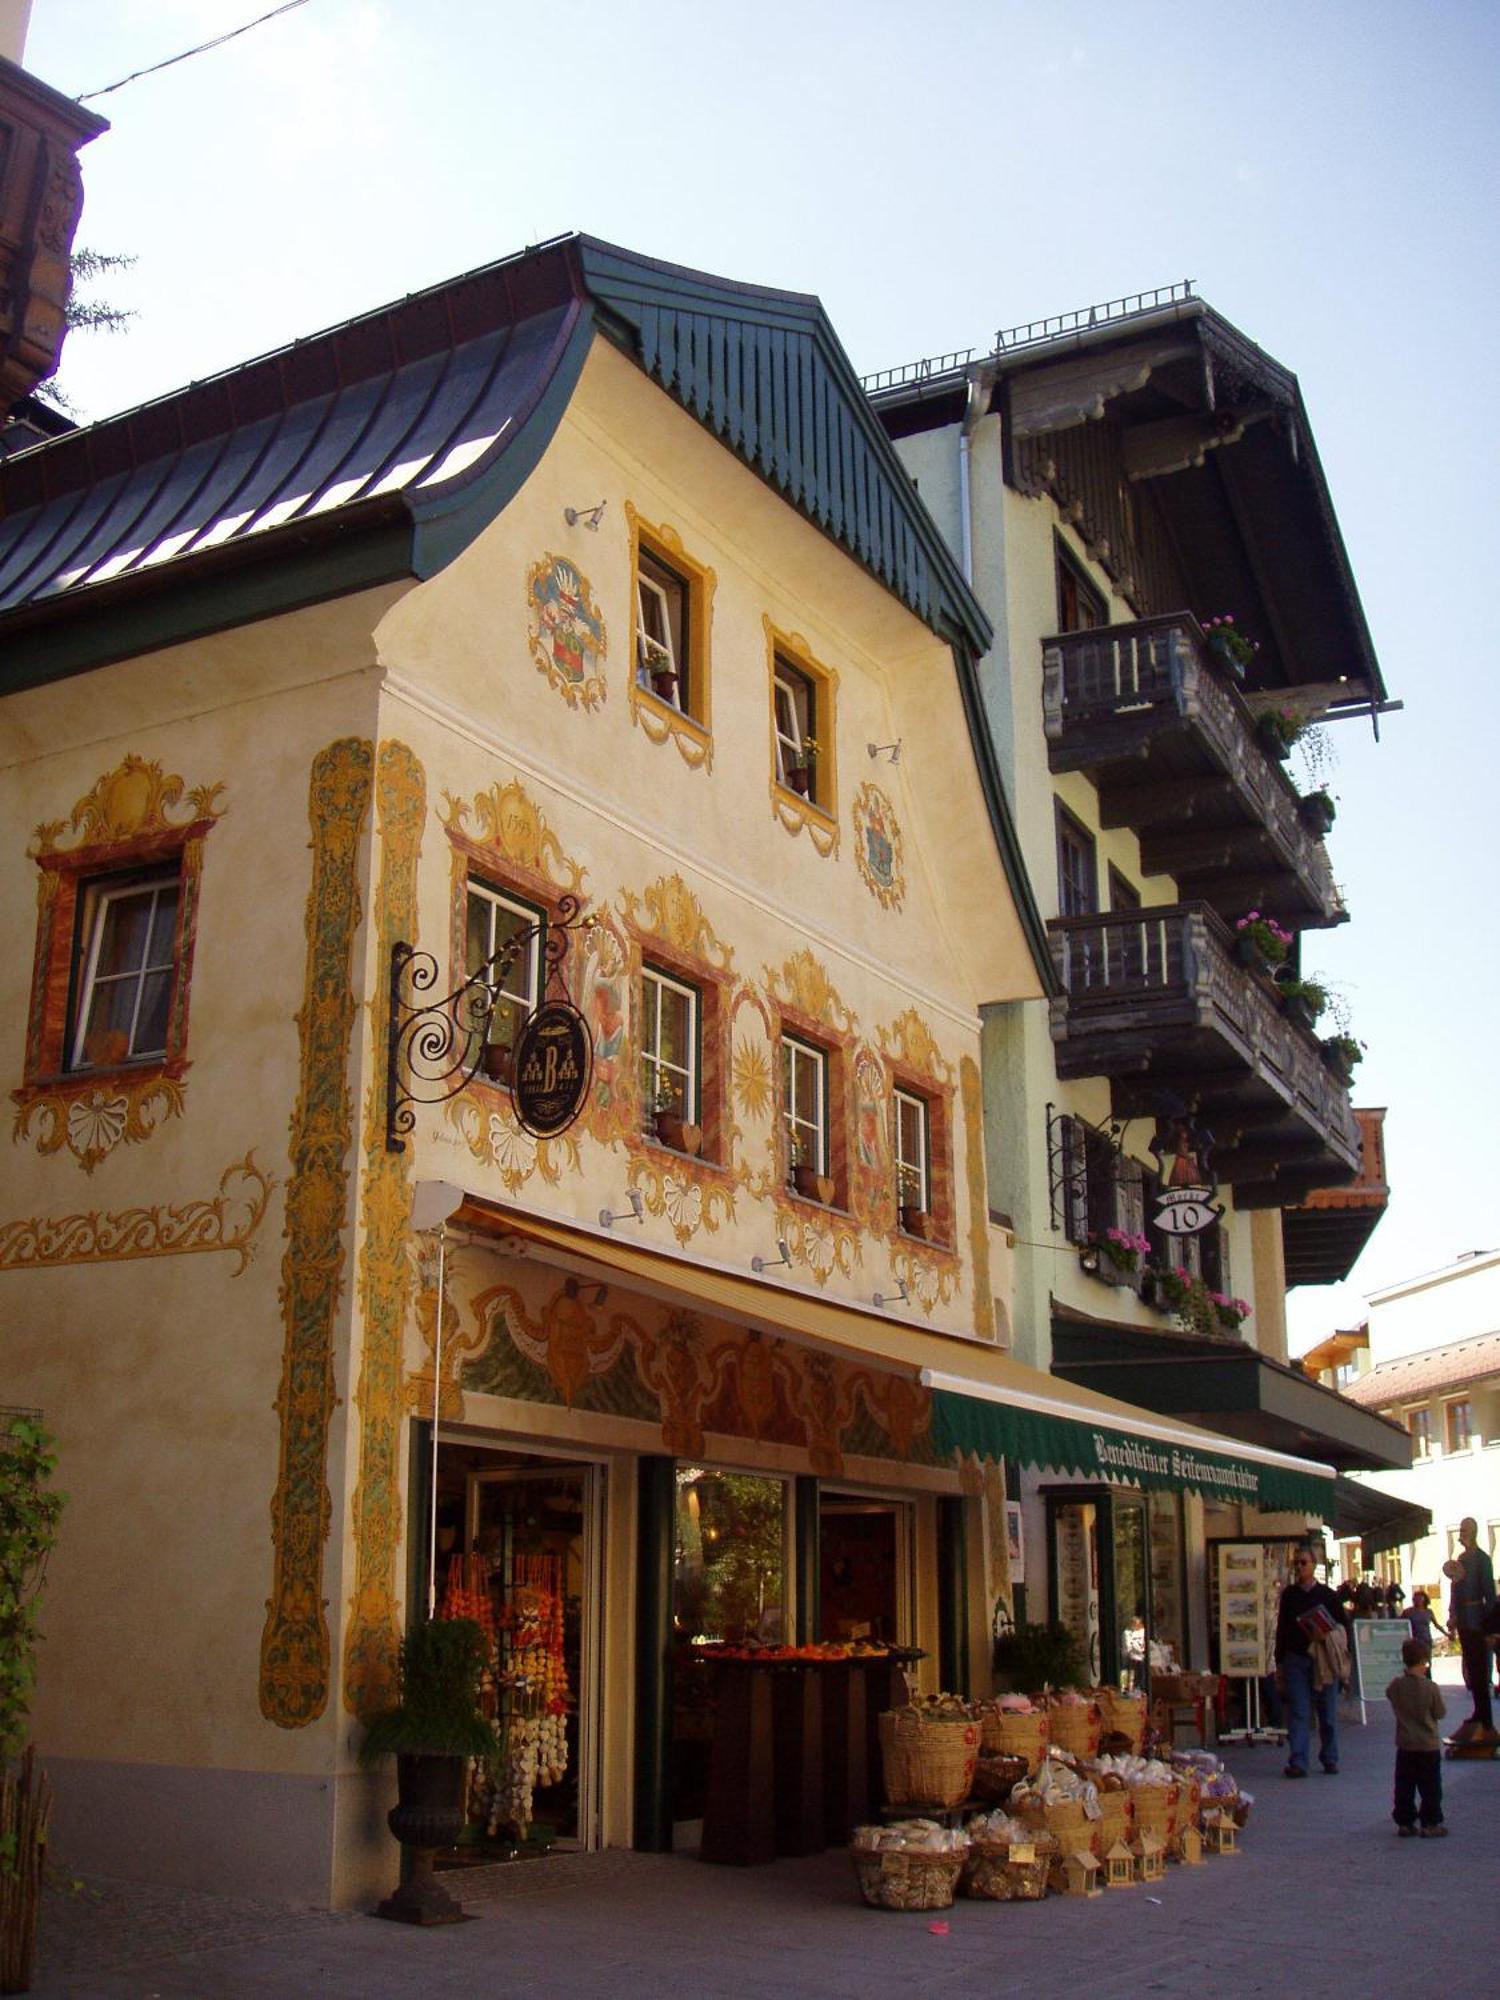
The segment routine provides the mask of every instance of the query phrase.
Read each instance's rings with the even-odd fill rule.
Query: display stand
[[[1263,1723],[1261,1709],[1261,1680],[1257,1677],[1245,1679],[1246,1726],[1242,1729],[1228,1730],[1219,1734],[1218,1741],[1223,1744],[1285,1743],[1286,1733],[1284,1728]]]

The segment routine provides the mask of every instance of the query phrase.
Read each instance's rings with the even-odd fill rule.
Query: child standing
[[[1429,1680],[1430,1650],[1419,1640],[1411,1637],[1402,1645],[1403,1673],[1391,1681],[1385,1692],[1396,1718],[1396,1753],[1393,1814],[1400,1838],[1416,1835],[1417,1798],[1420,1794],[1421,1837],[1446,1837],[1441,1795],[1441,1744],[1438,1726],[1446,1711],[1441,1691]]]

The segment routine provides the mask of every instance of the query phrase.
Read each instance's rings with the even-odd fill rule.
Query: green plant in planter
[[[1256,727],[1264,743],[1278,759],[1285,760],[1303,732],[1304,722],[1294,711],[1282,707],[1260,710],[1256,716]]]
[[[441,1619],[415,1627],[400,1646],[398,1703],[371,1719],[359,1756],[367,1769],[387,1754],[470,1757],[490,1755],[495,1750],[495,1731],[478,1706],[478,1686],[489,1652],[483,1629],[472,1619]]]
[[[1331,1067],[1348,1076],[1361,1061],[1365,1052],[1365,1045],[1351,1034],[1342,1032],[1323,1039],[1322,1046],[1325,1059]]]
[[[1238,679],[1242,679],[1259,648],[1258,642],[1252,641],[1236,624],[1232,615],[1227,614],[1204,621],[1202,626],[1208,651]]]
[[[1273,966],[1286,960],[1293,941],[1292,934],[1270,917],[1254,910],[1237,920],[1235,927],[1236,944],[1242,957],[1253,957]]]
[[[1304,821],[1321,836],[1331,828],[1337,817],[1336,804],[1331,794],[1324,788],[1319,788],[1304,794],[1299,803],[1299,812]]]
[[[1329,996],[1326,988],[1316,980],[1282,979],[1278,984],[1283,1004],[1288,1014],[1310,1028],[1326,1010],[1329,1004]]]
[[[1059,1622],[1014,1625],[995,1638],[993,1663],[996,1674],[1011,1682],[1017,1692],[1034,1693],[1045,1687],[1086,1686],[1088,1675],[1082,1649],[1075,1635]]]
[[[477,1621],[459,1619],[434,1621],[414,1628],[400,1646],[398,1703],[371,1719],[359,1760],[368,1768],[390,1753],[397,1756],[399,1800],[386,1816],[392,1833],[408,1851],[409,1865],[397,1890],[379,1905],[379,1915],[426,1926],[462,1920],[463,1909],[437,1880],[432,1865],[437,1848],[453,1844],[462,1832],[468,1759],[493,1757],[498,1747],[495,1731],[478,1706],[479,1681],[488,1657],[488,1643]]]

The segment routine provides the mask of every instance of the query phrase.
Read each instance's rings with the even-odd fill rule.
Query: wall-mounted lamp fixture
[[[767,1260],[757,1254],[751,1258],[751,1270],[759,1275],[770,1269],[783,1265],[790,1265],[792,1260],[788,1245],[784,1238],[776,1238],[779,1255],[777,1259]]]
[[[892,743],[881,745],[867,742],[867,753],[872,760],[881,755],[886,755],[890,763],[894,765],[900,762],[902,743],[899,739]]]
[[[617,1221],[631,1219],[643,1223],[644,1215],[643,1197],[639,1190],[630,1189],[626,1197],[628,1205],[627,1210],[615,1213],[606,1208],[599,1211],[599,1222],[601,1227],[608,1229]]]
[[[878,1292],[873,1295],[873,1301],[877,1308],[908,1302],[910,1296],[905,1279],[899,1279],[896,1294],[886,1294]]]
[[[608,501],[602,501],[591,508],[579,510],[569,506],[564,509],[564,521],[571,527],[581,525],[592,531],[597,531]]]

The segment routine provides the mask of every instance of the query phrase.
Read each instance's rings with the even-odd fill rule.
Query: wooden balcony
[[[1331,925],[1346,917],[1321,837],[1304,823],[1297,791],[1280,762],[1263,747],[1254,721],[1257,697],[1247,698],[1208,648],[1196,619],[1185,613],[1052,637],[1043,642],[1044,716],[1052,772],[1085,771],[1097,788],[1103,827],[1129,827],[1139,835],[1145,872],[1170,874],[1184,897],[1203,901],[1231,920],[1251,908],[1266,910],[1292,927]]]
[[[62,344],[71,278],[69,255],[82,203],[82,184],[76,158],[79,148],[107,128],[107,122],[0,57],[0,421],[56,367]]]
[[[1361,1139],[1361,1169],[1356,1179],[1342,1186],[1312,1190],[1299,1205],[1283,1210],[1282,1231],[1287,1285],[1336,1283],[1346,1280],[1390,1202],[1383,1139],[1384,1108],[1359,1106],[1355,1112]]]
[[[1271,979],[1238,963],[1230,931],[1210,907],[1199,903],[1159,906],[1136,912],[1057,919],[1048,926],[1062,994],[1051,1003],[1057,1072],[1060,1078],[1108,1077],[1116,1117],[1155,1117],[1184,1107],[1214,1133],[1213,1166],[1220,1181],[1235,1186],[1238,1206],[1279,1207],[1354,1178],[1361,1166],[1361,1134],[1345,1087],[1325,1065],[1317,1038],[1286,1018]]]

